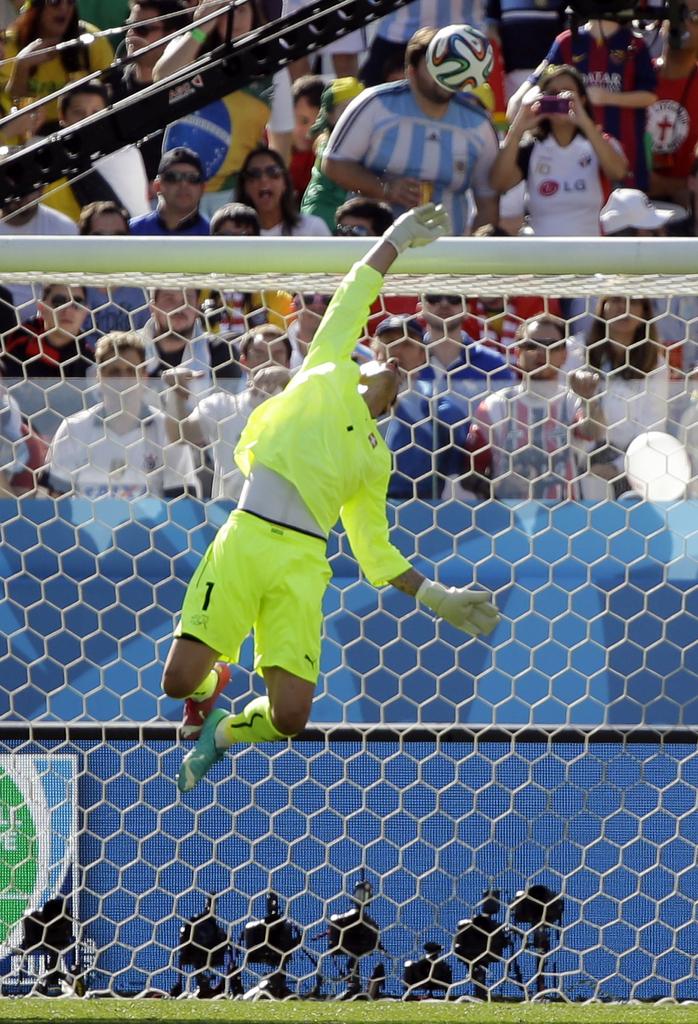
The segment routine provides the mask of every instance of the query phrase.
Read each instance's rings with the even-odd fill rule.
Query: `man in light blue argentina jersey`
[[[367,89],[350,104],[337,123],[324,154],[322,170],[328,177],[347,190],[390,203],[395,216],[428,200],[443,205],[450,215],[454,235],[468,234],[468,192],[472,193],[476,208],[474,226],[498,222],[498,197],[490,182],[491,168],[498,151],[498,139],[488,113],[471,94],[447,91],[433,80],[426,67],[425,54],[436,29],[424,28],[417,31],[408,44],[405,56],[406,80]]]
[[[360,80],[368,87],[378,85],[386,81],[384,73],[387,62],[404,58],[406,45],[417,30],[425,26],[432,26],[438,29],[451,24],[468,24],[484,32],[485,26],[485,3],[481,0],[412,0],[414,1],[380,19],[367,59],[360,72]]]

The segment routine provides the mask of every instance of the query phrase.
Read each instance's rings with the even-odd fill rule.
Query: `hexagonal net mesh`
[[[646,491],[626,473],[625,448],[633,436],[651,431],[676,439],[691,466],[696,408],[686,381],[694,360],[695,301],[680,284],[656,277],[651,303],[636,304],[638,280],[597,279],[561,298],[552,285],[519,293],[510,279],[490,280],[477,297],[469,280],[422,276],[379,300],[368,330],[408,371],[393,417],[380,425],[395,456],[388,509],[395,542],[426,574],[449,584],[475,583],[495,592],[504,622],[489,638],[469,640],[390,587],[378,593],[364,581],[341,530],[332,533],[322,666],[309,733],[291,742],[235,748],[190,795],[179,797],[174,783],[182,755],[175,725],[182,708],[160,692],[162,666],[187,581],[240,492],[231,452],[246,411],[247,375],[256,357],[286,359],[286,343],[264,349],[244,333],[268,321],[289,331],[292,361],[297,362],[326,305],[334,280],[219,281],[202,294],[157,276],[123,284],[83,275],[57,283],[37,276],[5,301],[3,458],[0,734],[0,972],[4,993],[60,989],[313,997],[357,993],[519,999],[555,994],[565,999],[698,999],[697,869],[696,530],[692,485],[662,446]],[[640,374],[596,366],[604,437],[579,432],[584,400],[539,387],[532,398],[518,369],[516,327],[543,312],[562,321],[567,339],[560,374],[586,368],[590,345],[621,344],[613,324],[636,331],[626,348],[657,356]],[[134,384],[127,365],[109,378],[92,365],[101,336],[112,329],[140,332],[147,373],[136,389],[143,423],[129,433],[104,428]],[[197,376],[181,418],[193,412],[204,438],[174,441],[165,421],[175,414],[159,378],[178,339]],[[238,711],[261,689],[247,641],[222,702]],[[61,359],[61,333],[79,335],[67,363]],[[357,346],[356,359],[368,358],[369,334]]]

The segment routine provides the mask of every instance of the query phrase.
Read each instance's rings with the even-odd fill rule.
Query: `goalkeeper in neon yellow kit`
[[[177,783],[182,792],[190,791],[231,744],[284,739],[298,734],[308,721],[319,668],[323,595],[331,574],[325,552],[328,533],[340,516],[355,555],[369,581],[377,587],[388,583],[416,598],[453,625],[471,634],[490,633],[500,616],[487,593],[445,586],[422,577],[389,541],[385,502],[391,467],[391,457],[374,420],[389,410],[400,386],[396,360],[359,366],[350,358],[386,272],[400,252],[409,247],[427,244],[449,230],[446,211],[430,204],[403,214],[345,278],[325,314],[305,361],[286,389],[253,411],[234,454],[246,478],[239,504],[210,546],[187,589],[180,620],[164,670],[163,687],[168,696],[186,700],[182,735],[199,740],[183,761]],[[241,644],[253,627],[255,638],[255,669],[263,675],[268,696],[255,698],[237,715],[212,707],[231,676],[225,663],[237,660]]]

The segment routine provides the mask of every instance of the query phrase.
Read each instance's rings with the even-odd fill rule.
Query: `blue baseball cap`
[[[411,316],[391,315],[380,322],[375,331],[375,336],[379,337],[384,333],[390,331],[400,331],[404,334],[411,337],[416,340],[420,341],[424,341],[424,330],[416,318]]]

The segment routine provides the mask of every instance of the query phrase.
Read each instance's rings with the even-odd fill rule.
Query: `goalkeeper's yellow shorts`
[[[255,642],[254,671],[276,666],[316,684],[319,671],[322,625],[322,599],[331,575],[323,541],[268,522],[245,512],[234,511],[208,549],[188,586],[175,636],[192,636],[209,646],[229,662],[237,662],[241,645],[253,628]]]

